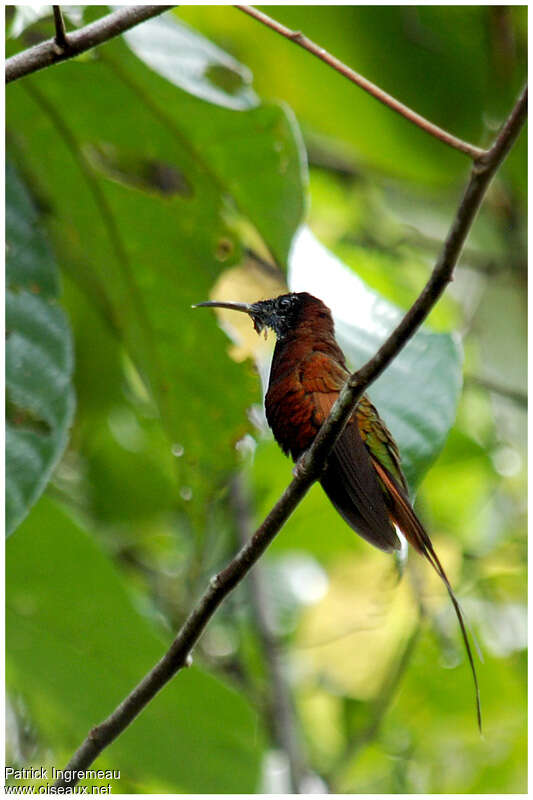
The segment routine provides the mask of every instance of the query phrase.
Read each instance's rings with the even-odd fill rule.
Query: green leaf
[[[6,188],[6,237],[7,247],[6,270],[6,385],[7,407],[6,440],[6,534],[10,534],[27,514],[44,489],[67,443],[69,427],[74,414],[75,400],[72,385],[73,357],[70,330],[64,314],[54,302],[59,290],[55,260],[38,222],[37,215],[26,190],[12,167],[8,166]]]
[[[175,462],[178,485],[190,486],[199,512],[204,508],[201,492],[210,490],[210,480],[233,462],[233,454],[228,444],[228,431],[245,430],[244,411],[246,392],[242,370],[230,362],[214,363],[210,357],[221,332],[191,311],[191,304],[206,297],[222,262],[236,258],[237,241],[221,219],[222,200],[217,186],[194,157],[120,79],[109,65],[92,61],[86,64],[67,64],[59,82],[50,71],[40,76],[38,93],[16,84],[10,94],[11,121],[26,145],[21,161],[45,194],[53,211],[47,219],[60,252],[62,264],[126,349],[142,380],[149,388],[167,439],[168,454],[175,442],[184,448],[184,457]],[[138,191],[129,175],[119,181],[116,171],[106,167],[116,153],[136,156],[146,162],[155,159],[178,169],[192,188],[193,195]],[[227,382],[235,387],[213,402],[212,387]],[[132,142],[131,132],[137,126],[146,133],[141,140]],[[105,165],[99,156],[102,150],[109,156]],[[134,60],[124,47],[126,59]],[[70,193],[76,187],[75,203]],[[49,155],[42,159],[43,148]]]
[[[191,94],[211,103],[235,110],[242,111],[258,105],[260,100],[251,88],[252,73],[235,59],[213,43],[170,15],[165,15],[145,22],[124,33],[125,40],[134,53],[148,66],[160,75]]]
[[[169,643],[156,634],[147,618],[134,609],[120,576],[93,539],[52,502],[44,498],[7,547],[7,617],[8,681],[11,688],[23,694],[34,720],[47,745],[54,747],[54,765],[61,768],[91,728],[109,714],[162,655]],[[255,714],[241,696],[199,668],[191,667],[174,678],[95,763],[95,768],[121,769],[121,781],[113,784],[114,792],[135,785],[137,791],[169,791],[173,793],[252,793],[257,789],[262,743]]]
[[[251,400],[253,383],[242,368],[226,359],[211,358],[224,338],[209,318],[191,312],[191,304],[206,298],[221,269],[239,259],[238,238],[225,222],[228,198],[234,196],[245,214],[249,205],[251,217],[281,261],[285,256],[303,208],[301,152],[291,119],[282,108],[271,106],[237,112],[211,105],[176,88],[147,67],[119,40],[106,44],[105,59],[65,63],[61,72],[45,71],[33,79],[13,86],[9,96],[10,123],[17,132],[17,157],[40,190],[51,212],[47,218],[61,256],[61,262],[122,342],[143,381],[148,386],[167,437],[169,454],[174,444],[183,449],[184,457],[174,461],[178,485],[193,495],[188,507],[204,514],[206,494],[235,460],[233,444],[248,428],[244,409]],[[162,190],[169,180],[174,192]],[[70,192],[76,186],[76,200],[72,202]],[[138,129],[143,136],[131,136]]]
[[[288,105],[277,106],[265,104],[246,113],[247,120],[240,119],[243,115],[222,111],[217,112],[216,133],[212,129],[213,116],[205,106],[196,108],[195,121],[190,117],[184,120],[184,126],[190,127],[189,134],[202,150],[217,178],[230,194],[241,213],[253,223],[279,266],[285,269],[295,233],[305,217],[306,207],[307,170],[305,149],[296,118]]]
[[[6,232],[7,246],[6,275],[8,287],[16,290],[27,289],[47,298],[57,297],[59,291],[59,283],[56,262],[48,242],[39,223],[38,216],[27,190],[12,164],[8,163],[6,173]]]
[[[285,266],[293,236],[305,213],[305,188],[307,180],[305,147],[294,115],[288,106],[258,105],[258,98],[247,85],[251,80],[251,73],[228,54],[171,16],[149,20],[125,34],[125,39],[136,55],[161,75],[190,94],[222,107],[218,108],[194,100],[169,96],[168,102],[161,104],[161,89],[156,93],[150,91],[150,96],[186,136],[201,158],[234,200],[242,214],[251,220],[280,265]],[[220,84],[224,69],[226,82],[232,74],[235,85],[231,94],[214,84],[215,76]],[[227,108],[242,111],[249,109],[246,113],[227,112]],[[141,79],[147,74],[138,72]]]
[[[368,394],[399,445],[404,470],[410,487],[414,490],[443,447],[455,417],[462,384],[462,349],[456,337],[422,328],[412,338],[378,380],[371,385]],[[382,298],[316,240],[309,231],[303,230],[295,242],[290,268],[289,285],[293,291],[307,291],[319,297],[332,309],[336,325],[336,335],[352,369],[362,366],[377,350],[401,319],[404,312]]]

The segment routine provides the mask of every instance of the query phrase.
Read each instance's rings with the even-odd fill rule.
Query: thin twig
[[[191,612],[167,652],[105,721],[94,727],[65,768],[73,771],[71,779],[58,779],[56,786],[74,786],[77,782],[77,771],[88,768],[94,760],[133,720],[175,674],[190,662],[190,653],[216,610],[225,598],[245,576],[264,552],[315,481],[322,473],[327,456],[337,440],[363,393],[391,362],[428,315],[452,278],[455,265],[491,179],[518,135],[525,119],[528,90],[524,90],[489,153],[490,157],[474,165],[466,189],[436,265],[427,284],[413,305],[373,358],[349,378],[310,448],[298,463],[293,479],[261,525],[227,566],[212,578],[205,592]]]
[[[324,62],[379,101],[398,113],[412,123],[449,146],[464,153],[474,159],[481,157],[486,151],[466,141],[462,140],[428,120],[392,96],[352,69],[299,31],[292,30],[254,7],[237,5],[235,7],[309,52]]]
[[[111,39],[142,22],[166,11],[174,6],[159,6],[130,6],[123,7],[82,28],[69,33],[61,47],[58,41],[58,27],[57,16],[54,6],[54,14],[56,22],[56,39],[50,39],[11,57],[5,62],[6,84],[49,66],[71,58],[97,46]]]
[[[269,675],[269,715],[273,737],[277,746],[286,756],[289,768],[290,790],[293,794],[300,793],[304,774],[303,759],[291,695],[280,653],[280,645],[272,631],[268,599],[264,584],[264,575],[260,565],[256,564],[248,577],[248,585],[250,592],[251,606],[255,621],[256,630],[260,641]],[[237,474],[231,484],[231,497],[241,546],[245,545],[253,531],[249,498],[242,474]]]
[[[59,53],[64,53],[68,48],[68,43],[64,21],[60,6],[52,5],[56,32],[55,37],[55,42]]]

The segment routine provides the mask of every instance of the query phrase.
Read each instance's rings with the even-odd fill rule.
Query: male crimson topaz
[[[313,442],[349,375],[344,355],[336,341],[331,311],[319,299],[305,292],[288,294],[251,304],[209,301],[197,306],[227,308],[249,314],[258,333],[268,327],[276,333],[276,340],[265,403],[266,417],[276,439],[283,451],[297,461]],[[429,537],[411,505],[396,443],[370,400],[364,394],[329,455],[320,483],[335,508],[353,530],[373,545],[387,552],[400,548],[400,541],[395,530],[396,526],[413,547],[427,559],[444,583],[457,615],[474,680],[478,724],[481,731],[481,715],[478,682],[471,650],[460,606]]]

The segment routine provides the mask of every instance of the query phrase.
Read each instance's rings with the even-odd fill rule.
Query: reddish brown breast
[[[324,409],[331,406],[347,374],[343,355],[334,338],[333,323],[328,309],[321,303],[305,309],[300,322],[285,339],[277,341],[273,357],[268,390],[265,400],[266,417],[279,445],[296,460],[311,444],[324,420]],[[317,402],[317,392],[328,396],[327,402]]]

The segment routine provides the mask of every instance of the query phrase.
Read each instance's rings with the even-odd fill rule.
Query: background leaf
[[[248,85],[252,79],[252,72],[168,14],[130,30],[124,37],[136,55],[165,78],[193,95],[222,107],[219,111],[204,103],[190,103],[182,97],[190,112],[184,108],[177,116],[174,112],[174,104],[167,106],[178,127],[184,130],[195,148],[230,194],[242,213],[254,224],[277,262],[282,266],[286,265],[292,238],[305,213],[306,156],[299,128],[289,107],[263,104],[258,109],[259,99]],[[215,77],[219,82],[233,84],[233,91],[223,91],[214,82]],[[250,109],[245,115],[224,113],[223,107],[242,111]]]
[[[122,580],[98,545],[55,504],[44,498],[38,508],[38,515],[28,520],[9,544],[7,555],[8,601],[7,633],[10,685],[24,692],[31,686],[31,694],[27,698],[40,731],[54,750],[54,765],[59,768],[92,726],[103,719],[157,661],[169,644],[168,635],[155,631],[152,624],[135,610]],[[120,792],[123,785],[137,791],[165,791],[170,785],[184,792],[229,793],[254,790],[257,785],[261,736],[256,715],[239,695],[197,667],[182,671],[114,744],[103,755],[96,768],[121,769],[123,784],[113,782],[113,790]]]
[[[181,22],[167,14],[135,27],[125,33],[124,38],[134,53],[143,61],[162,76],[187,92],[211,103],[235,110],[242,111],[258,105],[259,99],[250,87],[252,80],[252,73],[228,54]]]
[[[65,316],[55,302],[59,290],[57,268],[46,238],[39,226],[37,215],[25,188],[12,167],[8,166],[6,186],[6,238],[7,248],[6,271],[6,392],[8,405],[6,429],[6,534],[11,533],[26,515],[45,487],[66,445],[75,403],[71,382],[73,363],[71,335]]]
[[[284,6],[270,10],[270,15],[294,30],[299,30],[353,68],[431,120],[459,136],[481,145],[487,142],[497,121],[502,122],[524,82],[524,59],[527,48],[527,20],[524,7],[500,11],[487,6],[454,7],[438,6],[342,6],[334,15],[327,6]],[[283,97],[296,111],[307,139],[319,144],[338,143],[333,149],[337,158],[350,154],[358,163],[372,168],[375,173],[398,177],[424,189],[427,198],[430,187],[436,187],[435,200],[465,172],[465,159],[392,112],[303,50],[237,10],[190,5],[180,9],[178,16],[215,41],[224,41],[254,72],[256,90],[264,97]],[[513,171],[518,182],[524,186],[524,170],[519,178],[515,167],[523,161],[524,138],[502,170],[508,176]],[[275,46],[275,58],[270,57]]]
[[[95,304],[115,333],[122,337],[129,356],[154,395],[169,442],[168,453],[175,442],[184,448],[184,457],[174,463],[181,485],[192,491],[194,507],[204,508],[204,481],[199,480],[198,464],[213,475],[232,463],[233,455],[221,430],[234,430],[236,437],[245,432],[242,372],[229,362],[206,366],[220,333],[212,325],[200,339],[195,333],[196,321],[189,308],[206,296],[219,268],[238,258],[238,244],[223,218],[226,193],[239,185],[239,175],[247,171],[247,180],[263,203],[259,212],[288,248],[295,225],[282,213],[273,217],[265,203],[280,189],[281,209],[302,193],[298,147],[288,116],[281,109],[261,107],[244,113],[217,109],[185,94],[147,69],[119,42],[106,48],[106,62],[68,63],[60,83],[44,72],[37,90],[14,85],[12,121],[23,131],[23,162],[56,211],[50,221],[62,249],[61,258],[67,270]],[[240,167],[231,185],[220,185],[238,159],[232,147],[223,151],[215,142],[228,142],[231,129],[240,149]],[[173,170],[187,190],[160,191],[160,170]],[[146,182],[147,169],[159,166],[148,192],[138,191],[139,169],[144,165],[141,177]],[[208,387],[221,381],[224,373],[228,390],[213,403]],[[189,412],[188,391],[203,399],[194,415]],[[272,160],[286,159],[292,175],[280,174]],[[212,150],[195,136],[200,128],[210,132]],[[132,145],[131,132],[137,125],[145,129],[145,137]],[[68,186],[79,186],[78,199],[74,206],[68,201]],[[115,97],[124,92],[128,99],[123,108],[116,105]],[[175,331],[190,331],[176,348]],[[50,158],[43,164],[42,147],[49,148]],[[248,157],[243,151],[249,141]],[[281,152],[274,143],[282,142]]]

